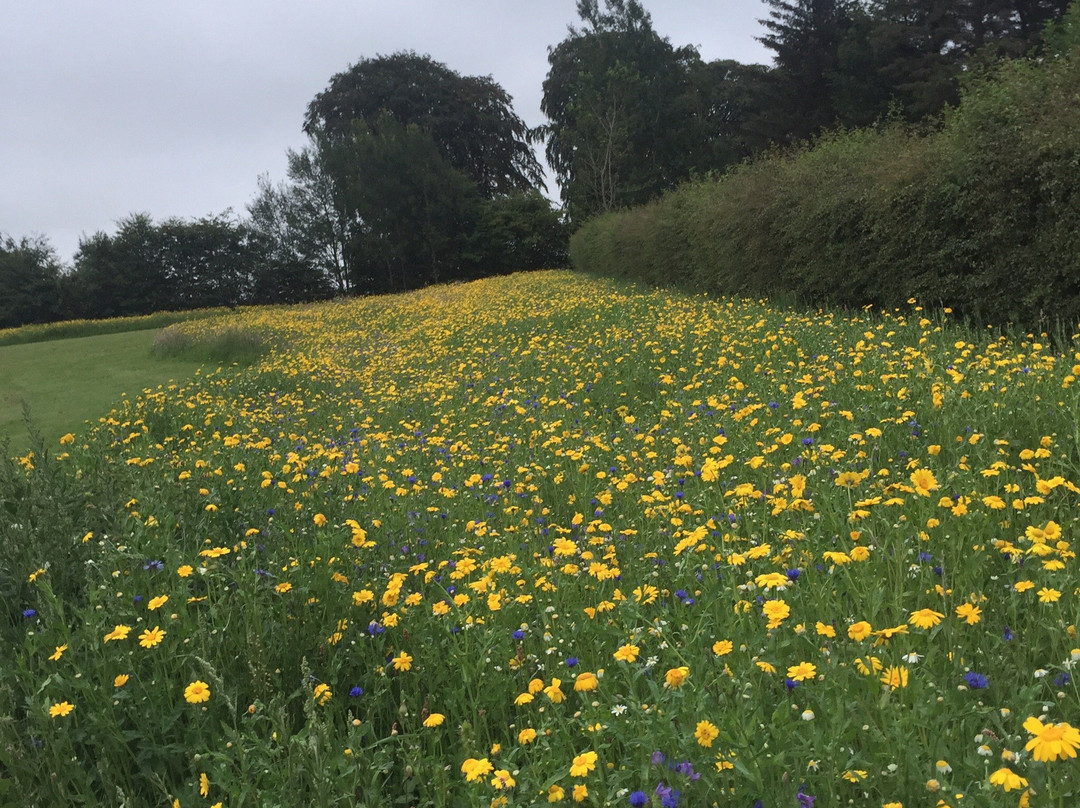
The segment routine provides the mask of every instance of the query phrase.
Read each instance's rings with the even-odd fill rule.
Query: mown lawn
[[[125,393],[130,396],[173,379],[182,380],[193,374],[199,364],[185,359],[152,357],[151,352],[156,329],[46,341],[17,345],[0,346],[0,439],[10,439],[10,454],[21,454],[30,448],[30,436],[24,423],[23,406],[28,405],[33,423],[49,446],[55,447],[57,439],[65,433],[79,431],[86,420],[94,420],[108,412]]]

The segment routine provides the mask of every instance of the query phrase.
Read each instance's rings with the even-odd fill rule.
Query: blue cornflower
[[[1007,642],[1011,641],[1014,637],[1013,633],[1008,626],[1005,626],[1003,633],[1003,640]]]
[[[635,808],[641,808],[647,804],[648,798],[644,792],[639,790],[632,792],[629,796],[629,804]]]
[[[350,697],[357,698],[363,695],[364,691],[361,686],[355,686],[350,689],[349,694]]]
[[[521,629],[513,631],[512,636],[514,640],[520,640],[524,639],[525,635],[525,631]]]
[[[144,564],[144,570],[148,570],[161,571],[164,567],[164,563],[160,560],[153,559],[151,560],[147,560]]]
[[[566,659],[566,665],[571,668],[577,666],[579,661],[577,657],[571,656]]]
[[[34,617],[37,613],[33,608],[28,608],[23,610],[22,614],[24,618],[30,618]]]
[[[980,673],[973,671],[969,671],[964,676],[965,681],[970,688],[978,690],[979,689],[986,689],[988,686],[988,680],[986,676]]]

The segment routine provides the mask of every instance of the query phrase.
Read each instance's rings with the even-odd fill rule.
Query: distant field
[[[134,395],[172,379],[185,379],[199,366],[196,362],[177,358],[159,359],[150,354],[156,329],[137,331],[5,346],[0,347],[0,440],[10,438],[10,453],[21,454],[30,447],[29,434],[23,422],[23,404],[28,403],[32,420],[50,446],[55,447],[59,437],[68,432],[78,432],[84,421],[106,414],[123,394]]]

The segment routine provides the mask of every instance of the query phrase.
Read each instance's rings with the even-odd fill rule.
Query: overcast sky
[[[491,75],[513,98],[515,111],[531,126],[545,121],[539,109],[548,47],[565,38],[568,25],[577,22],[574,0],[33,0],[4,0],[0,21],[0,233],[12,236],[45,235],[68,262],[82,235],[114,231],[116,221],[134,212],[147,212],[157,220],[172,216],[197,217],[230,209],[243,214],[261,173],[277,182],[285,177],[285,151],[305,144],[300,128],[307,103],[339,72],[363,58],[405,50],[426,54],[464,75]],[[705,60],[728,58],[768,64],[770,55],[755,39],[768,9],[758,0],[645,0],[656,30],[675,45],[696,44]],[[550,179],[548,194],[557,199],[557,188]]]

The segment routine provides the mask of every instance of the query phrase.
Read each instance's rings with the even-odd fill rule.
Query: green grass
[[[24,453],[30,447],[30,436],[23,419],[23,407],[28,406],[33,424],[49,446],[55,446],[60,436],[68,432],[78,432],[84,421],[103,415],[125,394],[133,395],[173,379],[183,379],[192,374],[200,363],[188,359],[169,357],[156,358],[151,353],[156,330],[142,330],[130,332],[56,340],[0,347],[0,440],[9,439],[11,454]]]
[[[269,348],[253,363],[214,364],[172,387],[139,393],[144,377],[63,451],[0,465],[0,805],[178,805],[182,808],[526,806],[792,808],[816,799],[816,808],[1013,808],[1026,780],[1030,807],[1080,805],[1080,591],[1076,544],[1080,531],[1079,338],[1064,351],[957,328],[942,312],[800,312],[758,302],[651,291],[556,271],[311,306],[252,310],[176,329],[170,344],[202,350],[221,343],[233,358],[253,333]],[[81,351],[81,367],[130,367],[115,351],[91,362]]]

